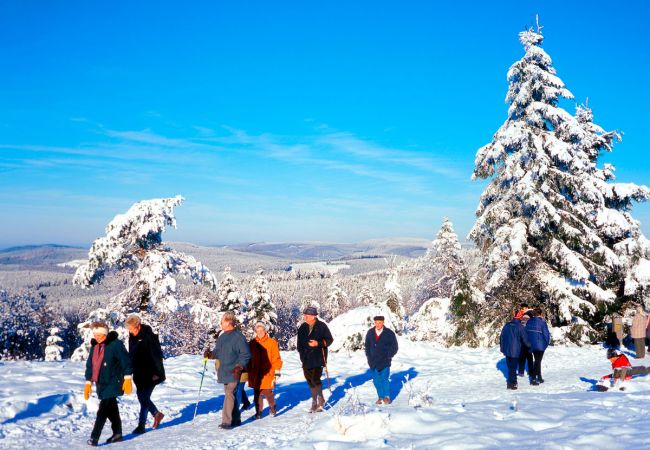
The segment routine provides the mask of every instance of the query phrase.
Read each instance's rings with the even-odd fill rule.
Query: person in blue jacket
[[[398,343],[394,332],[384,326],[384,316],[375,316],[374,319],[375,326],[369,329],[366,335],[365,342],[365,351],[367,359],[373,378],[373,382],[378,394],[378,399],[375,404],[391,404],[389,379],[391,362],[398,350]]]
[[[517,374],[519,358],[522,351],[522,346],[530,347],[526,331],[519,318],[514,317],[511,321],[505,324],[500,335],[500,351],[505,355],[508,370],[507,379],[507,389],[517,390]]]
[[[543,311],[539,308],[535,308],[532,313],[533,317],[529,319],[525,327],[527,336],[530,343],[530,350],[533,356],[533,367],[530,373],[531,381],[531,385],[538,385],[544,381],[541,375],[541,363],[544,353],[550,342],[550,335],[548,327],[543,317]]]

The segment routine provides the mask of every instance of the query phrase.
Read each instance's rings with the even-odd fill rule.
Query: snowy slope
[[[130,435],[124,443],[114,444],[109,448],[282,449],[435,448],[463,449],[478,448],[646,448],[650,446],[650,376],[627,382],[627,391],[599,393],[591,390],[597,379],[608,372],[608,363],[601,348],[550,348],[544,360],[543,373],[546,383],[538,387],[529,386],[520,379],[520,390],[515,393],[505,390],[504,361],[496,349],[441,349],[422,342],[414,343],[400,338],[400,351],[394,362],[391,381],[395,402],[389,406],[374,406],[375,395],[362,352],[331,354],[329,371],[332,378],[331,410],[320,414],[308,414],[308,390],[295,352],[282,352],[285,366],[277,392],[279,415],[273,419],[267,415],[260,421],[251,420],[252,410],[243,413],[243,426],[230,431],[219,430],[223,391],[214,378],[214,367],[209,367],[196,419],[192,420],[202,366],[201,357],[186,355],[166,360],[168,380],[154,392],[153,399],[166,416],[160,428],[137,437]],[[85,403],[82,396],[83,367],[80,362],[0,362],[0,448],[84,448],[94,420],[97,403],[96,397]],[[125,433],[136,426],[138,405],[135,395],[124,396],[120,406]],[[111,435],[108,423],[101,438]],[[410,385],[402,386],[406,376],[412,379]]]

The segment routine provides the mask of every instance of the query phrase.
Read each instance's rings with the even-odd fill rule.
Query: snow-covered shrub
[[[422,387],[414,382],[407,373],[405,381],[402,382],[405,392],[407,393],[409,406],[417,408],[433,406],[434,400],[430,393],[432,385],[432,381],[430,378],[426,384]]]
[[[333,284],[324,304],[324,311],[320,313],[331,320],[343,312],[347,310],[348,304],[348,297],[347,293],[343,291],[338,280],[333,283]]]
[[[366,332],[375,325],[373,318],[378,315],[385,315],[385,326],[394,330],[394,326],[389,313],[385,306],[380,307],[374,306],[363,306],[351,310],[336,317],[328,324],[334,340],[333,344],[329,347],[330,351],[335,352],[343,350],[351,352],[364,349]]]
[[[112,311],[102,308],[98,308],[90,313],[86,321],[78,324],[78,331],[83,340],[80,346],[75,349],[70,359],[73,361],[83,361],[87,360],[91,346],[91,342],[93,335],[91,327],[94,322],[105,322],[109,327],[109,331],[116,331],[119,337],[123,342],[128,343],[128,332],[124,326],[124,321],[126,317],[122,314],[116,311]]]
[[[388,311],[388,315],[396,333],[400,336],[402,334],[404,327],[405,310],[402,303],[401,287],[398,278],[398,269],[390,269],[388,273],[387,279],[384,286],[385,305]]]
[[[432,298],[423,303],[419,310],[411,316],[409,327],[409,333],[408,337],[412,340],[421,341],[430,341],[442,345],[446,345],[449,337],[454,333],[454,327],[452,321],[452,317],[449,311],[450,305],[450,298]]]

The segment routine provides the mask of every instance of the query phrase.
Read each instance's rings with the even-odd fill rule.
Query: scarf
[[[104,358],[105,343],[96,344],[93,354],[92,359],[92,382],[98,383],[100,371]]]

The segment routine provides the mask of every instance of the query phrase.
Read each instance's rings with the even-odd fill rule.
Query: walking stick
[[[325,347],[321,348],[322,351],[323,359],[325,366],[326,375],[327,383],[327,387],[330,392],[331,393],[332,393],[331,389],[329,376],[327,364],[327,360],[324,351]],[[326,345],[326,343],[325,339],[323,339],[324,345]]]
[[[193,419],[195,419],[197,412],[198,408],[198,404],[199,404],[203,381],[207,365],[208,358],[207,357],[202,361],[204,361],[204,365],[201,379],[200,384],[197,401],[195,408]]]

